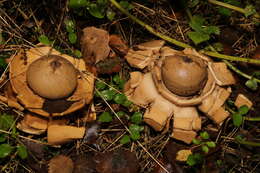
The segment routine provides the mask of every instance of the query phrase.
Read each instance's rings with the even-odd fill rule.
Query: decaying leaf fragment
[[[81,46],[83,57],[86,63],[90,65],[93,65],[104,59],[108,57],[110,51],[109,42],[109,35],[107,31],[93,27],[85,27],[87,28],[83,29],[83,35],[81,39]]]
[[[125,56],[127,53],[129,48],[128,47],[125,42],[124,42],[120,36],[116,35],[112,34],[114,35],[110,35],[109,40],[109,44],[112,49],[119,55],[121,56]]]
[[[49,161],[48,167],[49,165],[48,173],[73,173],[74,165],[73,161],[68,157],[63,155],[59,155],[54,157]]]
[[[116,151],[108,152],[104,153],[100,153],[95,156],[94,160],[96,163],[96,169],[98,173],[137,173],[139,169],[139,166],[138,161],[136,157],[132,152],[125,150],[120,150]]]

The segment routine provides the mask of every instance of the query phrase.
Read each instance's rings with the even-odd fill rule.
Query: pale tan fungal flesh
[[[150,125],[156,130],[166,132],[169,128],[171,118],[173,121],[173,128],[172,137],[179,140],[189,143],[196,137],[196,131],[201,130],[201,119],[198,113],[197,108],[204,113],[217,124],[221,124],[229,115],[223,106],[231,92],[231,88],[223,88],[223,86],[231,85],[235,83],[235,79],[224,63],[215,63],[208,57],[201,54],[190,48],[180,51],[175,50],[163,45],[163,41],[156,40],[135,46],[138,49],[131,49],[125,57],[129,64],[134,67],[142,69],[146,68],[148,72],[144,73],[140,72],[131,72],[129,81],[125,84],[125,93],[129,99],[136,104],[147,108],[144,117],[144,121]],[[178,67],[188,67],[188,71],[183,71],[182,68],[178,71]],[[187,79],[184,78],[187,74]],[[191,72],[190,70],[195,70]]]
[[[48,126],[47,133],[47,135],[48,143],[52,145],[59,145],[70,141],[76,139],[81,139],[84,137],[85,133],[85,127],[77,127],[64,125],[54,124],[51,121]]]
[[[250,108],[254,105],[253,104],[245,95],[241,94],[239,94],[236,99],[235,102],[235,104],[238,108],[245,105],[246,106],[249,108]]]

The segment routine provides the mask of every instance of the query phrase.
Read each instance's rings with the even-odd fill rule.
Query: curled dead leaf
[[[138,161],[134,153],[124,150],[120,150],[116,151],[113,151],[105,153],[100,153],[96,155],[94,159],[96,163],[96,169],[98,172],[99,173],[137,173],[139,169],[139,166]]]
[[[83,36],[81,39],[81,48],[83,56],[83,60],[84,59],[86,64],[90,64],[93,65],[104,59],[108,57],[110,51],[109,42],[109,36],[108,32],[102,29],[99,29],[95,27],[87,27],[83,29]]]
[[[110,35],[109,40],[109,45],[117,54],[121,56],[125,56],[127,54],[128,50],[129,49],[124,40],[122,40],[122,38],[120,36],[116,35]]]

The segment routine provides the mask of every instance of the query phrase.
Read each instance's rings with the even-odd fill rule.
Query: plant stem
[[[185,43],[183,43],[172,38],[156,31],[156,30],[149,25],[145,23],[139,19],[132,15],[126,10],[115,0],[108,0],[123,13],[126,15],[135,22],[147,29],[148,31],[157,36],[169,42],[170,43],[174,44],[183,48],[193,48],[193,47]],[[208,51],[201,51],[201,53],[203,53],[207,55],[221,59],[224,59],[234,61],[239,61],[249,63],[260,64],[260,60],[257,60],[248,58],[244,58],[232,56],[230,56],[214,52]]]
[[[259,64],[259,60],[248,58],[244,58],[232,56],[227,55],[218,53],[217,52],[209,51],[201,50],[200,52],[209,56],[210,56],[218,58],[227,60],[232,61],[237,61],[249,63],[255,64]]]
[[[235,6],[232,5],[227,3],[222,2],[215,0],[208,0],[208,2],[209,2],[216,5],[221,6],[226,8],[231,9],[235,11],[237,11],[244,14],[246,13],[246,10],[242,8]]]
[[[244,117],[244,120],[251,121],[260,121],[260,117]]]
[[[223,62],[225,62],[229,68],[233,70],[235,72],[244,77],[248,79],[252,79],[252,76],[248,75],[244,73],[234,66],[228,61],[227,60],[223,60]],[[254,78],[255,81],[259,83],[260,83],[260,80],[256,78]]]
[[[165,40],[174,44],[183,48],[190,48],[191,46],[182,42],[176,40],[168,36],[164,35],[159,32],[158,32],[153,28],[149,25],[145,23],[139,19],[132,15],[125,9],[115,0],[110,0],[111,3],[116,7],[123,13],[126,15],[135,22],[147,29],[148,31],[157,36],[163,39],[164,40]]]
[[[227,8],[232,10],[237,11],[244,14],[244,16],[247,12],[247,10],[236,6],[234,6],[230,4],[222,2],[215,0],[209,0],[207,1],[213,4]],[[257,13],[256,12],[253,16],[256,18],[260,18],[260,15]]]
[[[260,143],[251,141],[243,140],[235,140],[240,144],[247,145],[255,147],[260,147]]]
[[[109,0],[113,5],[135,22],[147,29],[148,31],[157,36],[169,42],[170,43],[174,44],[183,48],[193,48],[193,47],[189,45],[176,40],[170,37],[165,35],[158,32],[153,28],[149,25],[142,21],[136,17],[132,15],[126,10],[115,0]],[[213,51],[206,51],[202,50],[199,52],[207,55],[221,59],[234,71],[240,75],[248,79],[249,79],[253,78],[251,76],[244,73],[232,65],[230,62],[229,62],[225,60],[235,61],[239,61],[243,62],[256,64],[260,64],[260,60],[251,59],[232,56],[227,55],[218,53]],[[260,83],[260,80],[258,79],[254,79],[259,83]]]

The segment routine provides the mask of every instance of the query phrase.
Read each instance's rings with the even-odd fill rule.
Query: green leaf
[[[65,23],[67,32],[72,33],[75,31],[75,23],[71,20],[65,20],[64,23]]]
[[[114,90],[106,89],[108,90],[104,90],[100,92],[103,97],[104,97],[104,99],[108,101],[113,100],[114,96],[115,98],[116,92]]]
[[[118,75],[114,75],[112,79],[114,83],[115,82],[117,85],[120,84],[121,79],[119,75],[117,74]]]
[[[205,131],[200,133],[200,137],[203,139],[209,139],[210,135],[209,137],[209,134]]]
[[[241,142],[239,141],[244,141],[245,140],[241,135],[237,135],[235,138],[236,141]]]
[[[128,106],[132,105],[132,102],[127,99],[122,105],[126,107],[130,107]]]
[[[97,4],[100,6],[106,6],[108,1],[106,0],[97,0]]]
[[[203,27],[202,29],[202,27],[205,22],[205,19],[203,17],[196,15],[194,15],[189,23],[189,25],[193,30],[198,32],[202,32]]]
[[[122,111],[118,111],[120,112],[117,112],[117,116],[121,118],[122,117],[125,115],[126,115],[126,113]]]
[[[212,47],[214,47],[214,49],[218,52],[223,51],[223,47],[222,43],[218,42],[217,42],[215,43],[214,43],[211,45],[205,47],[204,49],[207,50],[211,51]]]
[[[28,153],[26,147],[23,145],[18,145],[17,148],[17,152],[18,156],[22,159],[26,159],[28,157]]]
[[[216,163],[218,167],[221,167],[223,165],[223,161],[221,160],[217,160]]]
[[[114,78],[112,79],[114,83],[115,81],[115,84],[119,86],[120,89],[123,89],[125,82],[125,80],[121,79],[119,75],[116,75],[112,77]]]
[[[207,141],[209,142],[206,142],[206,145],[211,148],[215,148],[216,146],[215,142],[211,141]]]
[[[68,37],[71,44],[75,44],[77,41],[77,37],[76,33],[69,33]]]
[[[247,5],[245,8],[246,11],[244,15],[247,17],[256,13],[256,10],[254,6],[252,5]]]
[[[132,140],[134,141],[139,140],[141,136],[140,133],[141,132],[132,132],[131,137]]]
[[[246,115],[248,113],[249,109],[249,107],[245,105],[244,105],[240,107],[239,106],[238,113],[242,115]]]
[[[104,82],[105,81],[102,81],[98,80],[95,84],[96,89],[100,90],[104,90],[107,86]]]
[[[142,113],[139,112],[135,112],[131,117],[131,119],[130,119],[132,123],[139,124],[142,122]]]
[[[0,133],[0,143],[4,142],[5,140],[6,142],[6,138],[7,134]]]
[[[103,112],[99,117],[98,121],[99,121],[103,123],[111,122],[113,119],[110,113],[108,112]]]
[[[260,71],[257,71],[253,72],[252,76],[258,78],[260,77]]]
[[[12,153],[13,147],[11,145],[7,144],[1,144],[0,147],[0,158],[4,158],[8,156],[9,154],[10,156],[11,151]]]
[[[17,138],[17,137],[19,134],[17,131],[15,126],[13,127],[11,133],[12,131],[11,136],[13,138]]]
[[[117,104],[123,104],[127,99],[125,95],[123,94],[118,93],[118,94],[115,95],[114,100]]]
[[[232,11],[228,9],[223,7],[220,7],[219,6],[218,11],[221,15],[229,17],[230,15],[231,17]]]
[[[129,135],[125,135],[120,139],[120,143],[123,144],[123,145],[128,143],[131,142],[131,139]]]
[[[106,14],[107,18],[111,21],[113,21],[114,17],[115,17],[116,13],[110,9],[109,8],[106,12]]]
[[[131,124],[129,127],[129,129],[131,133],[130,138],[131,136],[132,140],[136,141],[136,140],[140,139],[141,135],[140,136],[140,131],[144,130],[142,129],[144,128],[140,126],[135,124]]]
[[[188,32],[188,36],[196,45],[205,41],[209,40],[210,38],[211,37],[207,34],[202,33],[198,32],[190,31],[192,32]]]
[[[232,115],[233,125],[237,127],[238,127],[242,124],[243,120],[243,118],[241,114],[236,112],[237,113],[235,113]]]
[[[219,35],[220,34],[220,30],[219,27],[215,26],[207,26],[201,30],[206,34],[211,35],[209,34],[214,34]]]
[[[119,2],[119,3],[124,9],[129,10],[133,9],[135,7],[127,1],[122,0],[122,1]]]
[[[249,80],[244,84],[250,89],[256,91],[258,87],[257,81],[253,78]]]
[[[190,154],[187,159],[186,163],[190,166],[193,166],[197,164],[197,163],[196,159],[195,159],[193,154]]]
[[[82,55],[81,51],[77,50],[74,50],[73,54],[78,58],[81,58],[82,56]]]
[[[197,139],[193,139],[192,142],[192,143],[197,145],[201,144],[201,140]]]
[[[41,35],[38,37],[38,41],[43,44],[48,45],[50,45],[52,43],[48,38],[46,35]]]
[[[14,123],[14,119],[12,115],[2,114],[4,115],[0,115],[0,129],[3,130],[9,130],[12,126]]]
[[[197,153],[193,154],[191,154],[189,155],[187,160],[186,163],[190,166],[192,166],[202,163],[203,159],[203,156],[201,154]]]
[[[7,67],[7,64],[4,58],[0,57],[0,67],[5,68]]]
[[[201,148],[203,152],[208,153],[209,149],[208,146],[204,145],[202,145]]]
[[[100,19],[104,18],[105,14],[104,13],[104,8],[97,5],[98,4],[93,3],[92,2],[89,6],[88,10],[91,15],[95,17]]]
[[[72,8],[77,8],[86,7],[88,3],[88,0],[70,0],[69,3],[69,7]]]

